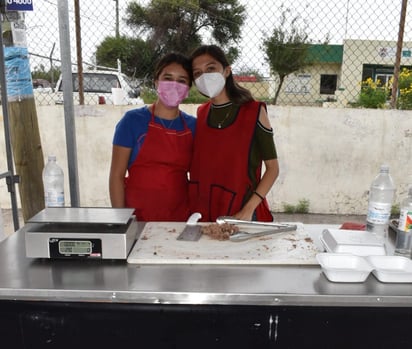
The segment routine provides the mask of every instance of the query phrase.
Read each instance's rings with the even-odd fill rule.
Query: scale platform
[[[110,259],[126,259],[135,241],[138,225],[135,216],[133,215],[134,209],[126,208],[86,208],[55,207],[46,208],[28,220],[25,230],[26,256],[30,258],[53,258],[68,259],[73,258]]]

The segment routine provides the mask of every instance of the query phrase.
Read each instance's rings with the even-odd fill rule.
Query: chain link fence
[[[403,46],[401,51],[397,51],[402,6],[401,1],[381,0],[342,0],[298,1],[237,0],[238,4],[244,6],[244,21],[240,29],[240,38],[237,42],[238,57],[232,64],[233,71],[238,82],[251,90],[255,98],[280,105],[328,106],[347,107],[385,107],[389,103],[397,52],[400,52],[399,99],[403,88],[410,88],[408,71],[412,68],[412,36],[408,12],[403,30]],[[74,1],[69,1],[72,62],[74,72],[78,67],[79,56],[84,71],[103,69],[97,66],[96,51],[106,38],[118,36],[145,40],[144,33],[138,31],[126,22],[128,6],[134,3],[144,7],[151,5],[153,1],[123,0],[79,0],[80,10],[78,19],[75,15]],[[34,11],[26,13],[25,21],[31,68],[35,90],[36,102],[40,104],[56,104],[54,91],[59,76],[60,52],[57,0],[36,0],[34,4]],[[140,97],[146,104],[153,95],[144,88],[150,88],[154,57],[149,62],[139,61],[113,64],[109,67],[115,71],[119,68],[130,78],[135,78],[134,87],[141,88]],[[281,56],[282,49],[289,49],[286,63],[297,62],[304,51],[304,58],[297,67],[287,66],[285,79],[281,79],[280,68],[273,62]],[[194,13],[203,1],[172,1],[190,13]],[[203,43],[213,43],[211,32],[205,30],[202,34]],[[272,57],[268,57],[268,46],[275,38],[276,50]],[[408,110],[408,102],[397,106]],[[170,1],[158,1],[155,3],[173,3]],[[80,30],[76,33],[76,20]],[[279,39],[279,33],[283,34],[283,41]],[[300,45],[296,46],[296,34]]]

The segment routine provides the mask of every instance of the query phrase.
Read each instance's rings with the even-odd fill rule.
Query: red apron
[[[201,212],[203,221],[214,222],[218,216],[235,214],[243,207],[245,195],[254,190],[248,174],[250,150],[262,103],[250,102],[241,107],[234,123],[223,129],[209,127],[207,123],[210,106],[210,102],[198,108],[196,135],[194,143],[194,150],[191,167],[189,193],[190,198],[191,212]],[[266,199],[256,209],[256,219],[262,221],[273,221]],[[255,180],[259,183],[261,174],[261,167],[258,167]]]
[[[188,178],[187,174],[192,154],[193,136],[181,115],[184,126],[184,131],[177,131],[166,128],[154,122],[154,105],[153,105],[151,121],[149,122],[148,129],[144,142],[135,160],[128,170],[128,176],[125,180],[125,196],[126,206],[134,208],[137,219],[141,221],[186,221],[189,217],[188,194]]]

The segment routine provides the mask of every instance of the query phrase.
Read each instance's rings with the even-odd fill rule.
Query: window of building
[[[391,87],[390,84],[391,79],[393,75],[394,66],[378,65],[364,64],[362,74],[362,81],[366,81],[370,77],[376,84],[379,80],[379,85],[382,86]],[[400,66],[401,71],[403,68],[410,69],[412,68],[411,66]]]
[[[337,75],[333,74],[321,74],[320,83],[320,94],[330,94],[328,95],[335,94],[335,93],[337,86]]]
[[[393,74],[388,74],[380,73],[375,76],[375,82],[379,85],[377,86],[391,88],[391,79],[393,78]]]

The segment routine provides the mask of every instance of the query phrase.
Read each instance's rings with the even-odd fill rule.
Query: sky
[[[262,39],[271,33],[273,29],[279,22],[282,3],[285,8],[290,8],[293,14],[300,15],[302,26],[304,20],[313,43],[323,43],[326,39],[331,44],[342,44],[344,39],[397,40],[401,5],[401,1],[385,0],[323,0],[313,1],[291,0],[239,0],[247,9],[247,19],[242,31],[243,37],[238,46],[241,52],[241,58],[234,65],[234,69],[254,68],[266,75],[268,70],[262,50]],[[29,51],[38,55],[49,56],[55,42],[54,57],[58,58],[60,46],[58,32],[57,0],[34,0],[34,11],[26,13],[27,36]],[[115,29],[115,0],[80,0],[83,50],[83,60],[92,63],[95,48],[107,35],[114,35]],[[74,43],[74,0],[69,0],[68,4],[71,27],[72,45],[72,55],[74,61],[76,54]],[[130,35],[130,30],[122,20],[124,16],[124,9],[131,0],[119,0],[120,14],[120,33]],[[408,12],[404,41],[412,41],[412,34]],[[139,4],[145,4],[149,0],[139,0]]]

